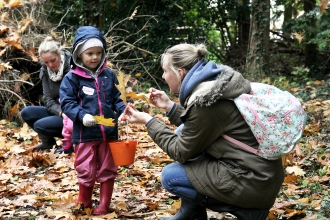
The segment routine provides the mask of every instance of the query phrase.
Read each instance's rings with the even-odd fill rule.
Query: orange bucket
[[[109,142],[109,146],[113,156],[114,162],[117,166],[121,166],[130,165],[134,163],[136,147],[137,145],[137,140],[130,140],[126,141],[121,141],[113,142]]]

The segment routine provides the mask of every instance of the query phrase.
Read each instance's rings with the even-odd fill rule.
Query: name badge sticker
[[[82,90],[85,94],[89,95],[93,95],[94,93],[94,89],[92,88],[88,88],[90,87],[83,86]]]

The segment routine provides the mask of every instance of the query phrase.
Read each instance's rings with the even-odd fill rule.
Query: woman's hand
[[[129,103],[130,104],[127,104],[126,108],[123,113],[126,119],[129,123],[142,123],[146,124],[148,121],[152,119],[152,115],[151,117],[148,113],[142,112],[137,111],[134,105]]]
[[[173,106],[174,104],[174,102],[170,100],[166,93],[163,91],[158,90],[154,88],[150,88],[149,90],[150,96],[150,102],[156,106],[163,109],[167,112],[169,112]]]

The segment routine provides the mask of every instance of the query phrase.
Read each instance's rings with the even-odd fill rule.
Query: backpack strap
[[[239,141],[224,134],[222,134],[222,137],[230,142],[235,144],[246,150],[255,154],[259,153],[257,152],[259,151]]]

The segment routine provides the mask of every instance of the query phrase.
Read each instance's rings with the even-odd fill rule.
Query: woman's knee
[[[41,120],[37,121],[34,123],[34,125],[33,130],[38,133],[46,133],[47,131],[45,130],[45,126]]]
[[[175,180],[180,179],[180,177],[183,173],[183,171],[185,176],[185,171],[181,163],[173,163],[164,167],[162,171],[161,178],[161,182],[163,187],[168,190],[172,188],[173,188],[172,184],[174,181]]]
[[[28,107],[23,108],[20,113],[23,120],[24,121],[28,120],[30,114],[31,108],[31,106],[26,106]]]

